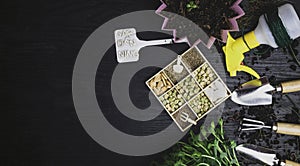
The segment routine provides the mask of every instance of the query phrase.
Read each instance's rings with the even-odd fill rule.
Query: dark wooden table
[[[159,1],[110,0],[104,1],[89,0],[41,1],[0,1],[0,54],[1,98],[2,126],[0,141],[0,165],[7,166],[58,165],[86,165],[90,166],[109,165],[148,165],[151,161],[160,159],[163,153],[142,157],[132,157],[117,154],[102,147],[93,140],[85,131],[79,121],[74,108],[72,97],[72,74],[75,61],[81,46],[92,32],[100,26],[111,19],[122,14],[139,10],[155,9],[160,5]],[[244,115],[250,115],[256,118],[255,109],[265,111],[267,116],[274,116],[273,120],[289,121],[299,124],[299,119],[290,117],[295,117],[292,111],[294,107],[286,97],[278,95],[276,99],[277,103],[269,107],[251,108],[239,106],[228,100],[224,111],[225,129],[229,138],[234,139],[239,143],[251,142],[264,145],[270,145],[284,156],[290,156],[290,152],[299,155],[299,137],[283,136],[272,134],[269,142],[261,138],[246,139],[237,135],[236,131],[239,119]],[[273,82],[278,82],[296,78],[300,78],[300,68],[295,66],[293,62],[289,62],[290,56],[278,50],[273,52],[272,56],[266,59],[253,60],[253,56],[246,59],[258,72],[277,79]],[[240,83],[250,78],[242,73],[238,78],[227,78],[227,83],[231,90]],[[290,96],[297,106],[300,107],[299,94],[291,94]],[[188,46],[182,44],[179,48],[172,48],[182,53]],[[299,1],[295,1],[298,11],[300,11]],[[274,144],[271,140],[278,140]],[[293,141],[287,144],[287,140]]]

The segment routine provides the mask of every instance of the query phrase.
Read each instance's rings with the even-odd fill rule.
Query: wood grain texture
[[[279,122],[278,124],[277,122],[277,130],[276,132],[280,134],[285,134],[289,135],[300,136],[300,124],[296,124],[284,123]]]
[[[286,160],[286,166],[300,166],[300,164],[289,160]]]
[[[164,152],[149,156],[139,157],[124,156],[110,151],[96,143],[86,132],[81,125],[75,111],[72,98],[72,74],[77,55],[82,45],[92,32],[107,21],[120,15],[130,12],[150,9],[154,10],[160,5],[160,1],[136,0],[73,0],[55,1],[45,0],[41,1],[32,0],[28,1],[0,1],[0,50],[1,106],[2,128],[0,146],[0,165],[7,166],[63,166],[67,165],[78,166],[86,165],[90,166],[109,165],[114,166],[125,165],[140,166],[148,165],[154,160],[160,160]],[[294,106],[285,96],[275,95],[273,106],[251,108],[238,105],[227,99],[223,113],[226,137],[235,140],[239,143],[256,143],[274,149],[283,156],[288,157],[291,153],[300,154],[299,138],[289,136],[272,134],[266,131],[246,134],[246,138],[238,136],[237,132],[240,118],[245,115],[264,121],[269,122],[280,120],[299,124],[295,108],[300,107],[300,96],[298,92],[289,95],[295,102]],[[276,84],[280,82],[300,78],[300,69],[291,61],[291,57],[279,49],[272,52],[272,56],[266,59],[254,59],[254,56],[246,56],[245,62],[255,69],[259,74],[274,78],[272,83]],[[220,74],[231,90],[240,84],[250,80],[250,76],[244,73],[238,73],[237,77],[230,78],[226,72]],[[171,120],[166,114],[151,128],[145,130],[144,134],[154,131]],[[165,48],[171,48],[179,53],[184,52],[188,47],[175,45]],[[215,65],[221,62],[211,62],[217,71],[225,70],[224,65]],[[257,112],[264,112],[268,116],[258,116]],[[144,92],[149,90],[145,87],[136,90]],[[98,80],[107,80],[109,76],[98,78]],[[118,123],[118,117],[109,117]],[[200,124],[192,129],[200,128]],[[255,136],[257,139],[251,138],[251,135]],[[222,54],[216,55],[223,58]],[[128,130],[128,126],[122,125]],[[287,141],[292,143],[287,145]]]
[[[300,91],[300,80],[292,80],[294,81],[283,82],[281,85],[282,89],[282,93],[288,93]]]

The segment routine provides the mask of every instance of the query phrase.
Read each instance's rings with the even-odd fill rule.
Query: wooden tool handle
[[[285,161],[286,165],[284,166],[300,166],[300,164],[289,160],[287,160]]]
[[[280,122],[277,123],[277,128],[276,132],[280,134],[292,135],[296,136],[300,136],[300,124],[283,123]]]
[[[290,81],[281,83],[282,93],[288,93],[293,92],[300,91],[300,80],[293,80],[295,81]]]

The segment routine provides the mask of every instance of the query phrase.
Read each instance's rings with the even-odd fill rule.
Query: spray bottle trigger
[[[243,65],[240,65],[239,70],[237,71],[242,71],[246,72],[250,74],[258,79],[260,78],[259,74],[251,68],[247,66]]]
[[[227,70],[230,74],[231,77],[236,76],[237,71],[243,71],[248,73],[258,78],[260,77],[254,70],[247,66],[242,65],[243,59],[244,59],[244,55],[243,53],[248,49],[242,39],[236,40],[228,33],[228,36],[226,46],[223,47],[223,49],[225,56]],[[237,46],[242,47],[241,49],[237,49]],[[255,35],[253,34],[255,33],[251,33],[251,36]],[[255,41],[254,44],[257,44]]]

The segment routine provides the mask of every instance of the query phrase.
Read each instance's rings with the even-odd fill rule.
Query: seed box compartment
[[[177,125],[181,131],[185,131],[193,125],[188,122],[185,122],[180,119],[180,115],[183,111],[193,120],[198,121],[204,117],[215,108],[228,98],[231,94],[229,89],[204,56],[200,50],[196,47],[192,47],[180,56],[181,62],[184,68],[180,74],[173,71],[173,65],[175,65],[178,59],[176,59],[148,80],[147,79],[146,84],[162,105]]]

